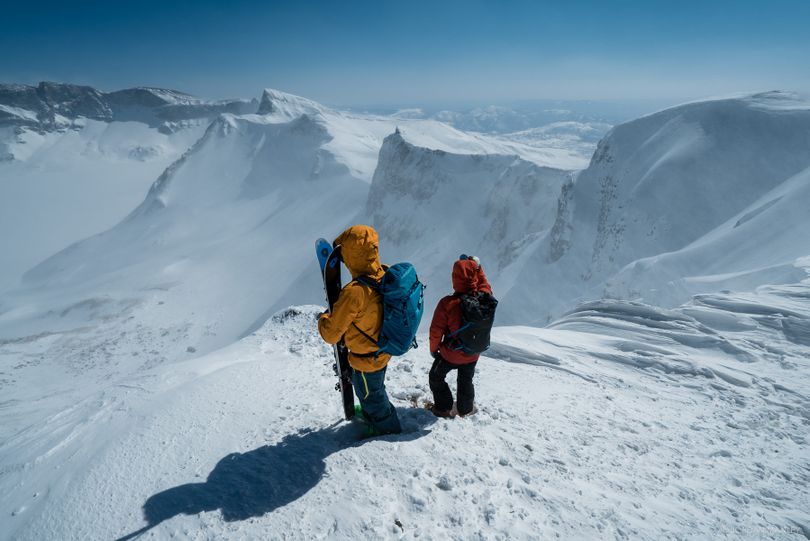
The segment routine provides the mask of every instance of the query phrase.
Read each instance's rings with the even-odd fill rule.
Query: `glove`
[[[438,360],[442,359],[441,355],[440,355],[439,351],[433,351],[435,352],[431,352],[431,355],[434,360]]]
[[[316,315],[316,319],[315,317],[316,322],[319,321],[322,316],[329,313],[328,310],[325,310]]]

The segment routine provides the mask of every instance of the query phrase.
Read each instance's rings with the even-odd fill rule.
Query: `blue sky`
[[[571,1],[567,2],[446,0],[283,2],[263,1],[131,2],[2,2],[2,31],[0,35],[0,81],[30,83],[48,79],[94,85],[105,90],[141,85],[170,87],[211,98],[258,96],[263,87],[274,87],[336,105],[396,105],[465,102],[495,103],[527,99],[650,99],[675,101],[734,92],[785,89],[810,93],[810,0],[744,1]]]

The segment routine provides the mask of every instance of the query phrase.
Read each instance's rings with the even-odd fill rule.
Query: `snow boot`
[[[436,417],[453,419],[456,415],[450,410],[442,410],[438,409],[434,404],[429,409]]]
[[[478,412],[478,410],[477,406],[473,403],[472,409],[470,412],[463,414],[459,414],[457,408],[457,404],[454,404],[453,409],[452,407],[451,413],[453,416],[457,416],[460,418],[465,418],[470,416],[473,415]]]
[[[355,414],[354,419],[366,425],[371,425],[370,420],[366,416],[363,410],[361,405],[357,404],[353,406]]]

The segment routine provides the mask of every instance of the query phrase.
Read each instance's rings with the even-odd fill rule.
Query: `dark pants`
[[[472,363],[459,365],[449,363],[441,357],[434,361],[429,374],[429,383],[434,399],[434,404],[437,409],[445,411],[451,410],[453,405],[453,398],[452,393],[445,379],[451,370],[458,370],[457,377],[457,409],[460,416],[472,413],[475,393],[473,382],[477,361]]]
[[[384,368],[375,372],[363,372],[353,369],[353,385],[365,416],[368,421],[379,434],[401,433],[401,427],[396,410],[389,400],[384,384],[386,369]]]

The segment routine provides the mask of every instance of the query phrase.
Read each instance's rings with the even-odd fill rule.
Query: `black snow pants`
[[[450,363],[438,356],[435,360],[429,373],[429,383],[434,399],[434,404],[437,409],[445,411],[451,410],[453,405],[453,398],[452,393],[445,379],[449,372],[453,370],[458,370],[457,377],[457,408],[459,416],[471,413],[473,409],[475,390],[474,392],[473,378],[477,361],[472,363],[459,365]]]

